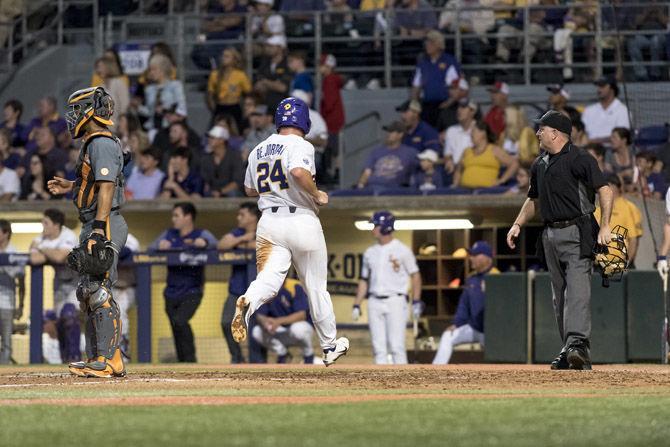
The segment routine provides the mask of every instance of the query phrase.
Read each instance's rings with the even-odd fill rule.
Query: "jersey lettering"
[[[261,194],[270,192],[271,188],[267,179],[269,178],[271,183],[278,183],[281,190],[289,189],[289,185],[281,163],[281,159],[276,159],[271,170],[268,162],[259,163],[256,170],[258,174],[257,181],[257,191]]]

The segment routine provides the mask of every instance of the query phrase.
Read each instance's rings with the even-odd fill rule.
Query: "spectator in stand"
[[[421,118],[433,127],[437,127],[440,115],[443,109],[449,105],[449,88],[460,76],[460,67],[455,57],[451,54],[445,52],[444,36],[438,31],[432,30],[427,33],[424,43],[425,55],[419,56],[412,83],[412,99],[421,100],[422,112]]]
[[[126,182],[125,191],[127,198],[137,200],[151,200],[158,197],[165,177],[165,173],[159,169],[161,158],[160,150],[152,146],[140,153],[138,160]]]
[[[417,169],[417,149],[402,144],[403,137],[406,127],[402,122],[396,121],[383,128],[387,133],[385,144],[374,149],[369,156],[364,169],[357,183],[358,189],[377,187],[402,187],[409,186],[411,177]]]
[[[130,134],[139,130],[143,130],[139,118],[133,112],[128,112],[118,116],[116,120],[116,135],[121,141],[122,149],[127,152],[128,149],[128,142]]]
[[[153,83],[148,85],[145,89],[145,105],[139,109],[140,113],[147,118],[145,125],[146,128],[155,132],[170,125],[165,115],[179,111],[186,117],[187,107],[183,84],[178,80],[172,80],[171,76],[173,68],[173,64],[169,58],[161,54],[157,54],[152,56],[149,62],[149,78]]]
[[[65,166],[69,160],[69,155],[67,151],[60,148],[56,145],[55,135],[50,127],[41,127],[33,130],[32,133],[35,137],[36,150],[30,151],[24,158],[21,163],[24,168],[28,168],[31,160],[31,156],[35,154],[40,155],[44,160],[47,169],[51,174],[55,174],[61,176],[65,171]]]
[[[208,16],[201,22],[200,31],[198,38],[199,42],[203,42],[221,40],[232,40],[240,38],[244,32],[244,14],[247,10],[236,0],[214,0],[209,2],[205,11]],[[199,68],[207,70],[214,69],[215,65],[214,60],[220,54],[223,49],[221,44],[209,42],[201,45],[196,45],[191,56],[193,61]]]
[[[437,164],[438,162],[439,156],[437,152],[431,149],[428,149],[418,154],[418,156],[420,167],[420,171],[413,175],[411,183],[412,187],[416,188],[422,191],[428,191],[443,187],[444,185],[444,173],[441,166]]]
[[[500,138],[505,129],[505,109],[508,105],[508,97],[510,92],[508,84],[504,82],[498,81],[492,86],[487,89],[490,93],[492,105],[487,114],[485,115],[484,120],[489,126],[491,130],[495,135],[496,139]]]
[[[243,161],[246,161],[251,150],[275,132],[275,129],[273,123],[273,118],[269,109],[266,105],[259,105],[251,114],[249,118],[250,120],[251,128],[247,136],[243,145],[242,156]]]
[[[167,175],[163,181],[162,187],[161,198],[177,198],[182,199],[203,197],[204,192],[204,184],[202,179],[197,171],[189,167],[189,157],[190,153],[187,148],[179,148],[170,156]]]
[[[349,36],[354,39],[361,37],[357,29],[354,28],[355,24],[352,12],[352,6],[347,3],[347,0],[331,0],[326,3],[326,8],[329,13],[323,15],[324,32],[329,36]]]
[[[629,263],[627,267],[630,269],[635,269],[635,260],[639,245],[639,240],[643,233],[641,212],[635,204],[623,196],[623,186],[620,177],[614,174],[610,174],[606,178],[613,195],[612,209],[610,223],[612,229],[619,224],[628,230],[626,241],[626,245],[628,253],[628,259]],[[594,216],[599,223],[601,215],[601,209],[599,205],[594,212]]]
[[[13,319],[19,320],[23,314],[25,294],[25,268],[21,266],[4,265],[0,267],[0,336],[1,340],[0,355],[0,364],[9,364],[11,359],[12,347]],[[10,242],[12,234],[11,223],[4,219],[0,219],[0,253],[5,254],[17,253],[16,249]],[[18,307],[16,301],[17,290],[19,300]]]
[[[599,168],[603,174],[609,174],[614,172],[612,166],[607,162],[605,160],[607,152],[606,148],[600,143],[589,143],[583,146],[586,151],[595,158],[598,164]]]
[[[309,116],[311,124],[310,131],[303,137],[315,147],[315,164],[317,172],[317,179],[319,183],[323,182],[327,176],[324,167],[324,156],[328,139],[328,131],[326,123],[322,115],[311,107],[312,97],[309,93],[301,90],[295,90],[291,92],[291,96],[299,99],[306,103],[309,107]]]
[[[126,88],[130,88],[130,79],[124,72],[118,52],[112,48],[107,48],[103,53],[102,58],[107,60],[112,66],[110,71],[114,73],[119,73],[115,76],[117,76],[122,80],[126,87]],[[94,87],[103,85],[104,82],[95,69],[91,79],[91,86]],[[117,113],[115,107],[115,116],[120,116]]]
[[[484,345],[485,293],[485,279],[488,275],[501,273],[493,265],[493,252],[491,246],[485,241],[479,240],[468,251],[468,258],[473,274],[466,279],[465,287],[459,298],[457,310],[452,324],[443,333],[434,359],[432,364],[448,364],[453,351],[453,347],[460,344],[477,342]]]
[[[252,18],[252,34],[255,39],[261,38],[266,39],[275,36],[280,36],[285,38],[285,25],[283,17],[272,10],[274,0],[251,0],[251,10],[254,14]]]
[[[439,152],[439,135],[436,130],[424,121],[421,120],[421,114],[422,110],[421,103],[415,100],[408,100],[396,108],[396,111],[400,112],[402,121],[406,128],[404,137],[402,143],[407,146],[414,147],[417,151],[417,153],[427,149],[432,149]]]
[[[7,129],[0,129],[0,163],[6,167],[15,170],[20,164],[21,160],[21,156],[19,153],[19,149],[12,148],[11,143],[11,139],[12,137],[10,131]]]
[[[661,200],[665,197],[668,187],[664,177],[660,171],[662,167],[660,167],[659,172],[655,172],[655,166],[658,160],[652,151],[643,151],[635,155],[637,170],[635,175],[640,177],[634,181],[630,193],[636,190],[640,190],[645,197],[652,197],[656,199]]]
[[[235,120],[238,127],[242,125],[242,112],[240,104],[242,96],[251,92],[251,83],[245,72],[242,69],[242,58],[240,53],[233,47],[228,47],[222,52],[220,66],[211,72],[208,79],[207,96],[207,105],[212,114],[212,124],[216,115],[225,114],[231,115]]]
[[[209,197],[236,197],[241,195],[242,187],[244,179],[244,167],[239,153],[229,149],[227,146],[227,141],[230,136],[228,130],[219,126],[214,126],[208,133],[208,153],[204,158],[201,167],[201,173],[205,186],[205,195]]]
[[[294,75],[290,83],[289,90],[291,92],[295,90],[301,90],[311,95],[314,95],[314,84],[311,76],[306,69],[306,53],[302,51],[293,51],[288,54],[287,61],[288,68]]]
[[[612,130],[616,127],[630,128],[629,116],[627,107],[617,98],[619,91],[617,83],[614,78],[603,77],[596,80],[594,83],[597,87],[598,102],[592,104],[586,107],[582,114],[582,120],[584,123],[586,132],[591,142],[609,144]]]
[[[339,141],[338,135],[345,122],[344,108],[341,95],[341,90],[344,84],[344,81],[341,75],[335,71],[337,63],[336,58],[331,54],[322,54],[319,69],[322,76],[322,92],[321,97],[320,112],[326,123],[328,130],[328,141],[324,158],[324,167],[331,177],[336,179],[336,171],[339,167],[338,156]]]
[[[461,160],[463,152],[468,148],[472,146],[472,140],[471,136],[475,121],[478,117],[479,113],[478,105],[472,101],[462,100],[459,104],[457,114],[458,124],[452,125],[447,129],[445,139],[446,143],[443,151],[446,173],[449,177],[453,175],[456,166]]]
[[[532,61],[538,51],[549,50],[551,47],[551,40],[545,36],[547,29],[547,24],[545,23],[546,9],[531,9],[528,10],[529,15],[528,20],[528,46],[526,47],[523,36],[525,23],[524,9],[516,10],[514,19],[509,21],[498,28],[497,33],[496,59],[502,63],[514,62],[516,58],[513,56],[518,56],[518,61],[523,61],[527,57]],[[528,47],[528,54],[525,53]]]
[[[573,130],[574,128],[574,122],[581,119],[581,115],[579,111],[573,107],[568,105],[568,101],[570,100],[570,94],[564,87],[562,84],[551,84],[546,87],[549,93],[548,104],[548,109],[543,112],[542,115],[550,110],[556,110],[568,116],[573,122]]]
[[[201,139],[199,134],[193,129],[189,125],[186,119],[185,111],[177,109],[174,113],[167,113],[166,118],[169,124],[166,128],[162,129],[155,134],[152,145],[160,149],[163,157],[162,164],[162,169],[166,169],[170,154],[178,147],[188,147],[193,153],[196,163],[199,159],[201,151]]]
[[[15,18],[21,14],[23,10],[23,0],[8,0],[0,3],[0,23],[13,23]],[[7,39],[13,31],[13,26],[2,26],[0,29],[0,48],[2,48],[6,45]]]
[[[563,73],[563,78],[564,82],[569,82],[573,80],[574,76],[572,67],[574,47],[582,47],[589,63],[594,61],[592,38],[580,36],[583,33],[595,32],[598,3],[594,0],[586,0],[581,2],[575,3],[564,17],[563,27],[556,29],[554,36],[554,48],[556,61],[560,64],[564,64]],[[573,33],[577,37],[573,39]]]
[[[199,138],[195,146],[192,141],[190,129],[185,121],[178,121],[172,123],[169,128],[169,144],[167,147],[167,151],[162,153],[162,158],[161,169],[166,171],[171,157],[178,149],[186,149],[189,154],[190,165],[192,168],[199,169],[202,156]],[[154,146],[161,148],[154,143]]]
[[[277,294],[276,298],[261,306],[256,313],[258,323],[250,334],[256,341],[277,354],[277,363],[281,364],[290,362],[289,346],[299,346],[302,351],[304,364],[314,364],[314,352],[312,344],[312,337],[314,330],[311,321],[307,296],[301,284],[296,280],[287,278]]]
[[[265,103],[270,110],[275,110],[280,101],[287,97],[291,80],[291,76],[285,55],[286,45],[286,38],[281,36],[272,36],[266,40],[264,49],[265,55],[260,61],[260,65],[256,73],[257,79],[254,85],[254,90],[261,94]]]
[[[575,145],[584,148],[589,142],[588,136],[586,135],[584,123],[581,119],[571,121],[572,125],[571,142]]]
[[[395,25],[401,36],[415,37],[422,38],[426,37],[429,31],[437,29],[437,17],[431,5],[426,0],[401,0],[401,7],[396,7],[395,12]]]
[[[313,14],[295,14],[300,12],[325,11],[325,0],[289,0],[280,2],[279,11],[284,14],[287,18],[289,34],[296,36],[313,35],[314,29]]]
[[[461,101],[467,101],[469,93],[469,85],[465,78],[460,78],[453,81],[449,86],[449,96],[440,109],[438,117],[437,130],[443,138],[446,129],[458,123],[458,110]]]
[[[229,137],[226,144],[228,148],[240,154],[241,154],[242,150],[242,146],[244,143],[244,138],[240,136],[238,128],[234,118],[231,116],[226,114],[215,116],[214,123],[213,127],[218,126],[223,128],[228,131]],[[204,149],[207,151],[207,148]]]
[[[123,79],[120,72],[116,71],[115,64],[108,58],[103,57],[96,60],[95,65],[95,72],[101,81],[101,85],[110,95],[114,101],[114,115],[119,116],[126,113],[129,105],[130,99],[129,87]]]
[[[47,188],[47,183],[52,177],[51,172],[46,170],[44,157],[37,154],[34,154],[28,157],[29,165],[27,172],[21,177],[21,191],[20,200],[27,200],[31,201],[42,200],[50,200],[55,197],[50,194]]]
[[[25,144],[26,130],[25,126],[19,122],[23,112],[23,106],[21,102],[15,99],[11,99],[4,104],[3,113],[3,120],[0,124],[0,129],[7,130],[11,134],[10,145],[16,147],[22,146]]]
[[[203,295],[204,277],[204,266],[196,266],[179,265],[168,266],[166,285],[164,292],[165,304],[165,310],[171,324],[178,362],[196,362],[196,353],[193,333],[189,322],[195,313],[201,302]],[[170,251],[185,252],[197,250],[214,249],[218,241],[209,231],[201,229],[195,227],[196,209],[191,202],[180,202],[175,205],[172,212],[172,228],[165,231],[149,246],[149,251]]]
[[[250,120],[251,114],[255,111],[258,106],[262,104],[262,98],[256,92],[252,92],[249,94],[245,95],[243,101],[242,112],[243,118],[242,123],[239,129],[241,137],[246,137],[251,127]]]
[[[651,80],[656,81],[661,79],[661,67],[657,65],[653,65],[648,69],[644,64],[643,51],[648,49],[652,63],[659,63],[663,58],[666,36],[666,32],[669,22],[667,11],[667,5],[661,5],[655,0],[650,0],[650,5],[641,7],[639,12],[635,17],[635,29],[639,31],[626,39],[627,49],[633,64],[636,80],[641,81],[646,81]],[[645,31],[657,32],[654,34],[646,34]]]
[[[15,201],[21,195],[21,182],[16,172],[0,163],[0,203],[5,203]]]
[[[461,160],[454,173],[453,186],[458,186],[466,188],[483,188],[504,185],[515,176],[519,164],[518,160],[496,145],[496,138],[486,122],[479,120],[475,124],[472,130],[472,138],[473,146],[465,150]],[[501,166],[505,168],[504,173],[499,177]]]
[[[529,188],[530,180],[530,164],[520,164],[516,174],[516,184],[511,187],[503,194],[510,195],[522,195],[526,196],[528,192]]]
[[[38,129],[49,126],[57,142],[61,140],[63,134],[68,132],[66,122],[57,112],[57,103],[55,97],[49,96],[41,99],[38,103],[38,115],[29,122],[25,130],[26,150],[31,151],[37,149],[37,137]]]
[[[142,103],[146,100],[146,86],[154,81],[151,76],[151,71],[150,66],[138,77],[137,86],[134,96],[131,100],[131,109],[140,111]],[[164,42],[156,42],[151,46],[149,58],[150,63],[155,55],[159,55],[167,57],[170,65],[170,71],[169,80],[177,80],[177,75],[175,58],[169,45]]]
[[[532,163],[539,153],[539,142],[532,127],[530,127],[524,110],[518,105],[513,104],[506,107],[505,112],[505,119],[506,125],[504,133],[503,148],[506,152],[518,158],[521,163]]]
[[[633,181],[635,162],[635,158],[631,147],[632,139],[631,133],[627,128],[621,127],[617,127],[612,130],[610,138],[611,150],[606,156],[606,160],[611,166],[615,174],[619,175],[625,186],[630,185]]]

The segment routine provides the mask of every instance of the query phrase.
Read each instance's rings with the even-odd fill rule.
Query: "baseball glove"
[[[71,251],[67,259],[68,266],[80,274],[86,274],[94,276],[104,275],[112,266],[114,259],[114,251],[110,242],[103,236],[97,233],[92,233],[87,240]]]

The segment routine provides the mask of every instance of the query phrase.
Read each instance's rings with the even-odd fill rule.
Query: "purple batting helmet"
[[[278,132],[281,127],[294,127],[302,130],[306,134],[310,133],[311,123],[309,116],[309,108],[306,103],[299,99],[294,97],[288,97],[281,101],[276,109],[275,118],[275,126]]]
[[[381,234],[385,235],[389,234],[394,231],[394,227],[395,217],[391,212],[387,211],[379,211],[375,212],[369,222],[374,224],[375,226],[379,226]]]

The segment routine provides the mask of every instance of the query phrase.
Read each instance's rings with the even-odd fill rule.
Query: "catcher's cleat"
[[[247,336],[248,320],[246,315],[249,304],[247,302],[245,296],[241,296],[237,299],[235,313],[231,325],[231,329],[234,340],[238,343],[243,342]]]
[[[344,356],[348,352],[349,346],[349,340],[344,337],[339,337],[335,343],[335,347],[323,351],[323,362],[326,367],[334,363],[339,357]]]
[[[120,350],[118,348],[111,360],[103,356],[100,356],[92,362],[88,362],[83,370],[86,377],[110,378],[115,377],[125,377],[126,373]]]
[[[86,373],[85,375],[84,370],[87,362],[83,361],[79,361],[77,362],[72,362],[68,364],[68,368],[71,373],[76,376],[81,377],[86,377]]]

